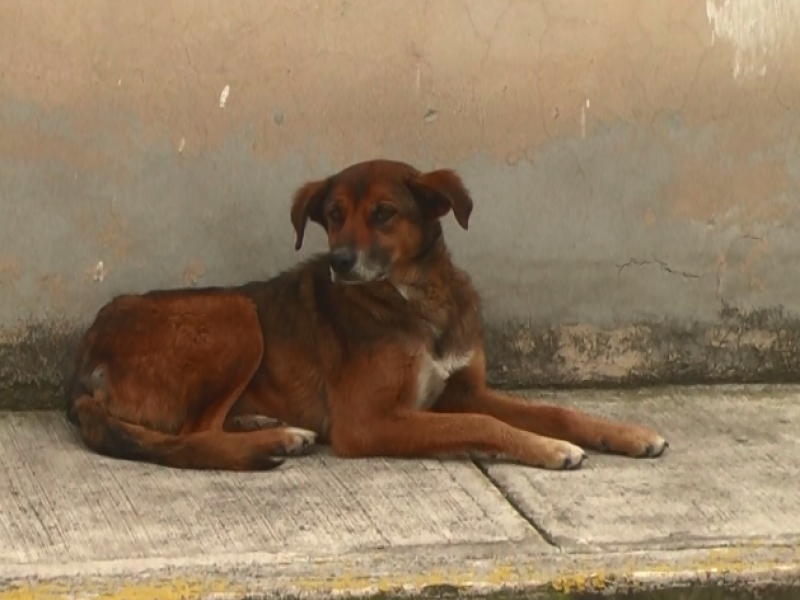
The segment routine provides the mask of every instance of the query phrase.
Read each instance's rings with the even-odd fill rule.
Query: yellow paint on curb
[[[0,600],[51,600],[91,598],[97,600],[185,600],[207,596],[212,594],[224,597],[231,596],[235,597],[244,595],[246,591],[241,586],[233,585],[224,580],[202,581],[192,581],[180,578],[159,581],[126,582],[122,581],[81,581],[74,584],[66,583],[46,583],[26,584],[13,589],[0,591]]]
[[[602,556],[576,558],[569,566],[550,563],[550,569],[502,561],[487,570],[457,567],[420,573],[400,573],[385,575],[371,575],[365,572],[350,571],[345,564],[339,574],[304,577],[279,586],[273,579],[261,583],[252,578],[248,584],[232,582],[241,575],[233,574],[230,579],[222,579],[216,572],[210,579],[194,574],[192,578],[177,576],[173,578],[153,576],[138,581],[117,576],[64,578],[55,581],[29,582],[0,590],[0,600],[83,600],[187,600],[197,598],[238,599],[250,594],[279,592],[283,595],[310,596],[314,595],[355,596],[399,591],[418,592],[429,586],[446,585],[464,589],[497,591],[504,587],[535,589],[549,589],[555,592],[598,591],[624,586],[646,587],[648,581],[658,580],[662,583],[672,575],[677,579],[696,576],[700,579],[726,574],[764,574],[800,570],[800,560],[753,561],[750,552],[758,547],[707,550],[700,561],[650,562],[634,558],[615,569],[604,571],[595,570]],[[583,562],[596,565],[593,571],[576,567]],[[800,548],[791,552],[795,558],[800,558]]]

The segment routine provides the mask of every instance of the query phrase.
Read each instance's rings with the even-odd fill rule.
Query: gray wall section
[[[800,214],[800,4],[792,0],[692,0],[342,1],[149,0],[129,4],[90,0],[45,5],[7,0],[0,7],[0,355],[1,404],[38,405],[56,402],[79,333],[102,303],[116,293],[186,285],[231,284],[272,274],[324,245],[322,231],[311,230],[302,253],[295,253],[287,206],[295,187],[355,161],[379,156],[405,160],[423,168],[450,166],[460,171],[477,204],[468,233],[447,220],[446,233],[457,262],[469,270],[484,298],[493,383],[508,385],[611,383],[792,377],[800,365],[800,295],[798,218]]]

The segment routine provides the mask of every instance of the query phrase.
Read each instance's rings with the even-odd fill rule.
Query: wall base
[[[671,321],[633,323],[605,329],[589,325],[542,325],[509,321],[487,324],[486,343],[489,382],[496,387],[507,389],[546,387],[623,387],[680,384],[739,383],[787,383],[800,381],[800,319],[777,307],[746,312],[733,308],[722,309],[717,322],[709,324]],[[29,324],[14,331],[0,332],[0,411],[61,408],[74,356],[83,327],[63,323]]]

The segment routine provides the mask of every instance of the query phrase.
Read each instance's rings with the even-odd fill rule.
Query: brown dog
[[[418,457],[479,452],[550,469],[577,468],[585,458],[583,447],[637,457],[659,457],[669,444],[654,431],[641,426],[603,420],[566,408],[532,403],[487,389],[479,298],[467,275],[451,263],[439,219],[452,210],[458,223],[466,230],[473,202],[458,176],[448,169],[422,173],[403,163],[378,160],[356,164],[324,180],[307,183],[295,193],[291,213],[299,251],[308,219],[327,229],[329,251],[269,280],[231,289],[215,288],[162,291],[117,297],[101,309],[81,343],[67,412],[88,446],[100,454],[182,468],[245,470],[267,470],[280,464],[283,456],[299,454],[316,440],[328,444],[342,457]],[[277,419],[287,425],[261,428],[257,417]]]

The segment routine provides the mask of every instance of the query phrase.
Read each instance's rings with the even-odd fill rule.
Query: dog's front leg
[[[574,409],[528,401],[487,388],[479,383],[471,384],[467,378],[451,382],[435,407],[437,411],[456,414],[471,413],[494,417],[502,422],[536,434],[567,441],[585,448],[639,458],[659,457],[668,446],[667,441],[651,428],[631,423],[618,422],[596,417]]]
[[[549,469],[569,469],[579,467],[585,456],[583,449],[564,441],[552,439],[514,428],[488,415],[470,414],[439,414],[407,409],[402,409],[392,413],[367,419],[351,420],[339,427],[333,425],[332,448],[337,455],[344,457],[390,457],[419,458],[458,454],[467,454],[478,451],[525,463],[531,466]]]

